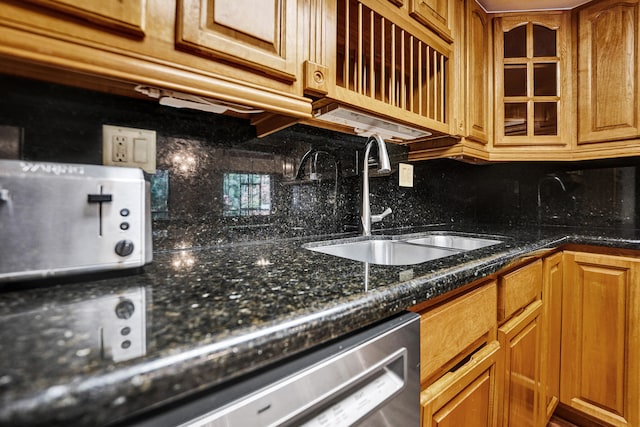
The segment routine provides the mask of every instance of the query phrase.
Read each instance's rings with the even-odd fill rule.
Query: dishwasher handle
[[[298,425],[310,427],[333,426],[349,426],[370,414],[390,400],[404,388],[407,380],[407,349],[403,347],[372,362],[365,345],[328,359],[229,404],[183,424],[179,427],[265,426]]]

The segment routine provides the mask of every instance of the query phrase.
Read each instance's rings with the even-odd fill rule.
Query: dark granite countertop
[[[506,236],[505,243],[408,267],[369,265],[367,274],[363,263],[301,249],[302,244],[331,237],[295,239],[154,253],[154,262],[142,270],[100,278],[48,281],[45,286],[12,285],[0,291],[0,426],[72,425],[81,426],[106,425],[211,387],[224,387],[224,382],[385,318],[475,280],[490,275],[532,253],[572,243],[640,249],[640,230],[546,228],[464,227],[460,231]],[[392,231],[396,234],[457,228],[433,226]],[[123,319],[115,317],[116,305]]]

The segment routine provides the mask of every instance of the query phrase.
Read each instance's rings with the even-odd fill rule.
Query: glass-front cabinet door
[[[569,57],[568,40],[569,22],[567,13],[551,13],[531,15],[512,15],[495,18],[495,61],[496,97],[495,146],[544,145],[557,148],[561,145],[568,145],[571,139]]]

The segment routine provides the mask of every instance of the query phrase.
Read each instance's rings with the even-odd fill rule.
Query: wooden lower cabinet
[[[421,312],[420,328],[421,332],[420,343],[420,371],[422,388],[426,387],[449,372],[457,366],[470,354],[482,344],[494,340],[496,335],[497,289],[495,280],[437,306]]]
[[[542,299],[543,303],[542,324],[541,357],[540,418],[540,425],[546,425],[553,414],[559,402],[560,390],[560,367],[562,296],[563,274],[563,255],[561,251],[545,258],[543,262],[543,278]]]
[[[422,419],[422,427],[485,427],[497,425],[495,405],[496,399],[496,391],[497,363],[500,347],[497,341],[492,341],[472,355],[467,363],[456,370],[448,373],[426,389],[421,393]]]
[[[420,366],[422,391],[421,395],[422,417],[422,426],[466,426],[491,427],[496,426],[497,414],[495,408],[497,388],[497,369],[500,351],[500,347],[496,339],[497,317],[497,281],[490,281],[464,294],[452,298],[436,306],[421,312],[421,357]]]
[[[499,413],[499,425],[506,427],[513,426],[540,426],[538,408],[540,397],[540,384],[541,330],[542,301],[538,300],[525,307],[524,311],[509,320],[498,329],[498,340],[502,348],[504,361],[503,368],[504,379],[502,384],[503,396]]]
[[[560,385],[560,399],[563,404],[614,426],[640,426],[640,259],[607,255],[565,251],[564,256],[563,307],[562,312],[562,341]]]
[[[563,414],[589,420],[585,425],[602,425],[640,427],[640,257],[631,252],[601,253],[564,250],[497,275],[497,279],[421,313],[421,383],[422,427],[464,426],[545,427],[559,404]]]

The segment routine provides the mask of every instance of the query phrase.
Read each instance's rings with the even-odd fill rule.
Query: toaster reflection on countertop
[[[145,287],[129,287],[104,295],[77,301],[59,304],[43,304],[39,307],[30,306],[26,311],[20,311],[19,306],[13,313],[0,316],[0,329],[5,343],[6,333],[14,336],[11,347],[3,350],[3,360],[0,364],[0,371],[18,369],[20,365],[49,363],[53,365],[63,365],[72,371],[103,361],[121,362],[145,355],[147,350],[147,313],[148,295]],[[5,362],[10,364],[1,367]]]

